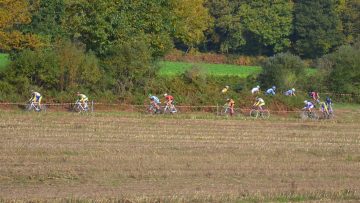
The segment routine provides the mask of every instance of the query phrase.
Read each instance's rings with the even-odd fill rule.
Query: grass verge
[[[4,69],[10,62],[9,57],[9,55],[7,54],[0,53],[0,71]]]

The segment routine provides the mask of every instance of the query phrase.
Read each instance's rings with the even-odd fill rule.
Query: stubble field
[[[109,113],[101,113],[86,115],[59,112],[43,114],[24,113],[9,111],[0,111],[0,200],[69,200],[73,201],[102,200],[112,200],[142,202],[229,202],[304,201],[321,200],[325,202],[360,201],[360,126],[355,119],[342,122],[338,121],[330,121],[306,122],[295,119],[262,121],[222,119],[196,119],[172,117],[157,117]]]

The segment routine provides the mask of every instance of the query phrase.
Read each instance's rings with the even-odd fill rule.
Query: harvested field
[[[9,111],[0,111],[0,200],[90,200],[128,200],[138,202],[146,201],[175,202],[224,202],[243,201],[247,202],[282,201],[306,201],[317,200],[338,202],[347,200],[360,201],[360,125],[353,118],[345,122],[333,121],[304,122],[296,119],[263,121],[257,120],[201,119],[144,116],[135,114],[100,113],[84,115],[60,112],[40,114]]]

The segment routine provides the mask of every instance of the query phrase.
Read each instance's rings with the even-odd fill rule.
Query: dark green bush
[[[151,52],[148,47],[147,43],[141,40],[137,41],[132,41],[126,42],[112,46],[104,60],[103,67],[107,75],[108,88],[112,88],[110,89],[121,98],[124,99],[130,97],[134,94],[136,88],[140,89],[145,87],[148,82],[150,78],[154,77],[156,69],[152,62]]]
[[[270,87],[276,85],[279,89],[283,89],[283,90],[294,87],[301,86],[305,77],[305,65],[301,59],[297,56],[293,55],[289,53],[281,53],[267,59],[263,65],[263,72],[260,74],[259,79],[264,87]]]
[[[358,43],[352,46],[348,45],[340,47],[338,50],[331,54],[327,55],[320,59],[319,64],[319,68],[322,75],[323,80],[322,81],[324,86],[327,86],[330,91],[339,93],[360,94],[360,41]]]

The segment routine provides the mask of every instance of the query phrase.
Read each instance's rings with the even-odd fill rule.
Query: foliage
[[[36,33],[41,36],[40,37],[44,38],[48,41],[53,41],[57,38],[66,36],[66,33],[63,27],[65,14],[65,0],[40,0],[36,7],[32,13],[31,19],[31,23],[22,27],[22,31]]]
[[[341,46],[338,50],[331,54],[325,56],[321,59],[319,63],[319,67],[321,71],[324,75],[324,83],[328,86],[330,91],[341,93],[349,93],[360,94],[360,44],[359,42],[352,46],[348,45]]]
[[[155,71],[156,70],[152,64],[151,56],[147,46],[145,42],[140,39],[138,40],[131,41],[121,44],[115,44],[110,50],[108,56],[104,60],[104,66],[107,73],[110,79],[109,84],[113,90],[113,92],[123,98],[134,92],[135,87],[140,89],[145,87],[147,80],[154,75]]]
[[[198,44],[204,40],[204,31],[208,29],[211,25],[212,21],[207,9],[203,5],[205,0],[171,0],[171,5],[172,11],[174,15],[173,20],[174,37],[182,42],[189,47],[193,47]]]
[[[295,43],[295,51],[301,56],[312,58],[318,57],[328,53],[334,48],[342,44],[343,40],[343,36],[341,23],[339,15],[337,11],[337,0],[299,0],[295,2],[294,32],[293,39]]]
[[[85,54],[82,49],[68,42],[64,42],[54,49],[46,48],[34,50],[25,50],[19,53],[14,56],[15,59],[8,68],[5,69],[0,76],[3,80],[14,86],[20,95],[29,94],[30,88],[59,91],[72,90],[82,87],[88,90],[96,90],[101,77],[101,71],[98,64],[98,60],[92,53]]]
[[[209,42],[207,45],[208,49],[219,51],[223,53],[233,52],[238,49],[246,43],[245,39],[243,35],[243,25],[240,20],[238,14],[237,16],[237,11],[240,5],[239,1],[233,0],[208,0],[206,5],[211,15],[214,19],[214,28],[208,34]]]
[[[99,56],[105,56],[113,44],[129,41],[140,38],[144,41],[146,41],[153,56],[160,56],[171,47],[170,32],[171,25],[169,13],[169,5],[168,1],[160,0],[150,1],[142,0],[129,2],[124,0],[112,1],[102,0],[96,1],[84,0],[66,1],[66,22],[65,26],[72,38],[75,38],[86,44],[88,50],[92,50]]]
[[[272,47],[272,52],[280,52],[289,47],[290,47],[290,42],[289,37],[291,33],[292,29],[293,2],[286,0],[282,0],[274,2],[273,1],[263,0],[258,1],[246,0],[240,7],[238,14],[243,22],[245,29],[246,35],[249,36],[246,42],[252,46],[257,43],[259,45],[255,47],[251,47],[255,53],[262,54],[261,51],[265,47]],[[251,48],[248,45],[247,48]]]
[[[346,36],[346,41],[349,43],[353,43],[358,39],[360,38],[360,1],[356,0],[346,0],[344,5],[340,10],[340,14],[342,22],[345,38]]]
[[[29,24],[31,21],[31,15],[30,13],[32,8],[28,0],[2,0],[0,3],[0,50],[6,51],[15,50],[20,50],[26,48],[35,48],[41,46],[41,43],[35,34],[29,33],[24,33],[19,30],[17,26],[24,24]]]
[[[303,82],[300,80],[305,79],[305,66],[301,59],[297,56],[293,55],[289,53],[281,53],[269,58],[264,64],[263,67],[263,73],[259,77],[259,78],[263,85],[262,86],[270,87],[274,85],[280,89],[284,89],[291,88],[299,86]]]
[[[58,90],[67,90],[70,88],[75,88],[84,87],[89,89],[93,91],[98,89],[97,86],[100,81],[101,83],[102,76],[102,72],[100,68],[99,60],[97,58],[92,52],[86,53],[84,49],[72,43],[66,41],[59,43],[55,51],[59,58],[59,70],[60,74],[59,77]]]
[[[290,1],[282,0],[275,3],[266,0],[256,1],[244,0],[246,1],[224,0],[209,0],[207,6],[215,20],[215,26],[213,31],[209,33],[210,42],[208,46],[212,49],[214,48],[224,53],[231,52],[240,52],[254,54],[261,54],[262,50],[266,49],[270,46],[270,53],[274,52],[278,52],[290,46],[290,42],[289,37],[292,30],[292,21],[293,3]]]

